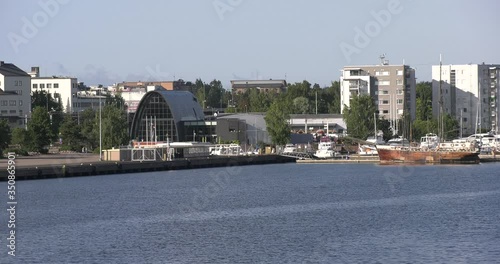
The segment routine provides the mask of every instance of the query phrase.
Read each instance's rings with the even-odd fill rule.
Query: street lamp
[[[99,161],[102,161],[102,121],[101,114],[102,110],[101,99],[101,95],[99,95],[99,142],[100,140],[99,147]]]

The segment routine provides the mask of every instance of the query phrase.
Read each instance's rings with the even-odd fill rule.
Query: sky
[[[249,79],[286,79],[289,83],[307,81],[325,86],[340,78],[340,71],[344,66],[365,65],[377,65],[383,53],[391,64],[406,64],[416,69],[417,81],[431,81],[431,65],[438,65],[442,53],[443,64],[500,63],[499,43],[500,1],[494,0],[467,1],[463,0],[369,0],[347,1],[318,0],[314,1],[298,0],[120,0],[99,1],[55,0],[0,0],[0,60],[14,64],[28,72],[32,66],[39,66],[42,76],[72,76],[88,85],[109,85],[123,81],[176,80],[195,81],[198,77],[207,83],[214,79],[221,80],[225,88],[230,88],[230,80]]]

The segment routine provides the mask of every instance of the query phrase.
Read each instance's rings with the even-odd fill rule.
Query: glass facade
[[[177,132],[177,128],[170,108],[164,98],[158,93],[154,93],[144,102],[142,110],[137,117],[139,122],[133,139],[140,141],[167,141],[167,137],[170,142],[175,142],[179,141],[179,136]]]

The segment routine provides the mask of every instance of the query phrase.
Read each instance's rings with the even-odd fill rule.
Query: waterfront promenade
[[[38,167],[40,166],[61,165],[79,164],[86,163],[92,163],[99,162],[99,155],[90,153],[69,153],[67,154],[49,154],[30,156],[17,156],[15,160],[17,168]],[[7,169],[7,159],[0,159],[0,169]]]

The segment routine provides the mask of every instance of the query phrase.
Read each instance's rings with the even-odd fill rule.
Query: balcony
[[[492,79],[496,79],[496,74],[497,73],[493,72],[491,73],[490,74],[490,78]]]
[[[491,84],[491,88],[496,88],[497,84],[496,81],[492,81]]]

